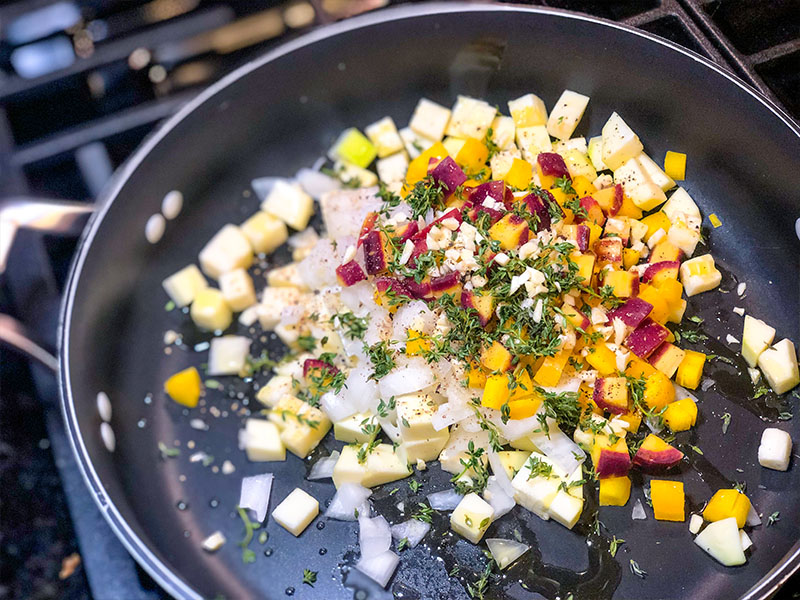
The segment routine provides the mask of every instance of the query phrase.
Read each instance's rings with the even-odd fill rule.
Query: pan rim
[[[70,368],[71,363],[69,342],[75,298],[85,261],[92,247],[94,239],[116,197],[132,175],[155,147],[182,121],[202,105],[235,82],[264,65],[302,48],[333,37],[386,22],[465,12],[487,12],[541,14],[602,25],[639,37],[681,54],[724,77],[762,104],[800,138],[800,126],[778,105],[730,71],[695,52],[663,38],[622,23],[560,9],[479,2],[433,2],[387,8],[323,26],[287,42],[242,65],[197,94],[149,135],[115,173],[98,196],[98,208],[87,225],[78,243],[61,306],[58,337],[59,361],[59,394],[62,413],[71,447],[82,476],[104,518],[128,552],[161,587],[175,598],[190,598],[199,600],[203,597],[152,551],[142,538],[137,535],[123,517],[109,496],[88,454],[75,411]],[[800,539],[778,563],[741,596],[741,600],[769,599],[800,567]]]

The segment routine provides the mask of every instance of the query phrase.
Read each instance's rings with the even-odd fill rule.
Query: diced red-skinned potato
[[[588,317],[573,306],[565,304],[560,308],[566,321],[574,327],[583,329],[585,331],[589,327],[591,323]]]
[[[366,279],[366,275],[360,265],[356,261],[352,260],[347,263],[341,265],[336,268],[337,279],[342,286],[348,287]]]
[[[426,239],[428,233],[433,226],[440,226],[441,222],[448,219],[455,219],[460,224],[463,220],[462,212],[458,209],[454,208],[447,211],[447,212],[413,235],[412,240]]]
[[[387,308],[391,312],[395,312],[399,306],[393,305],[390,301],[392,297],[403,296],[410,298],[414,297],[410,289],[406,286],[404,282],[398,280],[390,277],[380,277],[375,280],[376,291],[375,296],[376,303]]]
[[[542,187],[547,189],[551,188],[556,178],[565,177],[569,179],[570,177],[568,169],[562,156],[556,153],[550,153],[544,152],[538,154],[536,167]]]
[[[495,307],[495,297],[490,293],[481,293],[474,290],[463,290],[461,297],[461,307],[474,309],[478,314],[478,318],[482,326],[486,326],[493,316]]]
[[[680,463],[684,455],[681,451],[675,448],[654,434],[649,434],[644,440],[634,456],[633,460],[633,464],[643,471],[648,472],[659,472],[673,467]]]
[[[403,280],[403,282],[413,298],[420,299],[428,299],[432,298],[431,280],[428,276],[420,282],[416,282],[415,278],[407,278]]]
[[[639,357],[644,359],[650,356],[662,342],[666,340],[670,333],[668,329],[647,317],[627,338],[625,344],[631,351]]]
[[[445,294],[453,295],[454,298],[460,299],[461,295],[461,290],[460,273],[456,271],[451,272],[441,276],[432,278],[430,283],[431,287],[431,294],[437,299]]]
[[[580,217],[576,217],[575,221],[579,223],[586,221],[590,221],[602,226],[605,222],[606,218],[600,205],[592,196],[587,196],[580,199],[580,207],[586,211],[587,216],[586,218]]]
[[[681,261],[683,257],[683,252],[667,240],[663,240],[656,244],[653,248],[648,259],[649,263],[654,263],[670,261]]]
[[[522,201],[528,208],[531,213],[538,218],[538,224],[537,231],[549,230],[551,226],[551,219],[549,211],[543,199],[532,193],[522,199]]]
[[[363,242],[366,235],[371,231],[372,231],[378,218],[379,213],[375,212],[369,212],[362,223],[358,241],[356,246],[360,246]]]
[[[624,438],[620,438],[613,442],[606,436],[596,436],[592,448],[591,455],[598,478],[617,477],[627,475],[631,466],[631,461],[626,442]]]
[[[678,261],[662,261],[660,262],[652,263],[647,267],[642,275],[642,281],[653,284],[658,287],[665,281],[669,279],[677,280],[679,272],[680,264]]]
[[[448,192],[452,192],[468,180],[465,174],[452,157],[447,156],[438,163],[431,172],[431,175],[434,180],[443,185]]]
[[[628,391],[626,378],[622,377],[607,377],[603,378],[598,378],[595,382],[593,398],[594,402],[601,408],[615,414],[623,414],[628,412]]]
[[[674,375],[686,354],[684,350],[668,342],[664,342],[657,348],[649,358],[649,362],[660,371],[670,378]]]
[[[469,201],[475,206],[482,205],[486,198],[490,198],[497,202],[505,202],[505,195],[506,185],[504,181],[500,180],[493,180],[481,184],[471,189],[468,196]]]
[[[616,267],[621,267],[622,263],[622,254],[623,246],[620,238],[606,238],[598,240],[595,244],[593,248],[596,255],[599,266],[612,265]]]
[[[364,258],[366,270],[369,275],[374,275],[382,273],[388,268],[390,251],[387,237],[383,232],[376,230],[372,230],[365,235],[363,239],[364,251]]]
[[[606,214],[611,217],[616,216],[623,204],[624,197],[623,190],[621,183],[617,185],[599,190],[591,194]]]
[[[504,372],[511,368],[512,364],[512,355],[503,345],[494,340],[491,345],[482,350],[480,360],[485,369],[491,372]]]
[[[427,241],[423,236],[423,238],[414,240],[414,248],[410,256],[407,264],[410,268],[414,268],[416,265],[416,259],[421,255],[428,252]]]
[[[488,233],[490,238],[500,242],[501,249],[510,250],[515,249],[528,241],[529,233],[529,229],[526,221],[521,217],[512,213],[507,213],[498,222],[491,226]]]
[[[615,318],[619,318],[627,327],[635,328],[639,326],[649,315],[653,307],[651,304],[636,297],[627,299],[624,304],[608,312],[607,316],[609,324]]]
[[[504,213],[498,210],[480,205],[479,206],[475,206],[469,209],[467,213],[470,220],[474,222],[479,220],[481,214],[485,214],[488,215],[492,224],[497,222],[502,218]]]
[[[394,236],[398,239],[396,243],[403,244],[407,240],[411,239],[419,230],[418,222],[416,221],[410,221],[401,225],[397,226],[394,232]]]
[[[612,287],[615,296],[622,298],[629,298],[637,294],[639,290],[639,279],[636,273],[628,271],[615,271],[605,271],[603,277],[603,285],[607,285]]]
[[[323,373],[327,373],[331,375],[336,375],[339,371],[339,369],[333,365],[318,359],[310,359],[305,360],[303,364],[303,376],[307,378],[309,374],[316,375]]]

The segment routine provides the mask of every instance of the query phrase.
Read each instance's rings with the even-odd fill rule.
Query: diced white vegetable
[[[758,450],[758,461],[761,466],[775,470],[787,471],[791,457],[792,441],[790,434],[782,430],[775,428],[766,428],[763,432]]]
[[[202,329],[210,331],[224,330],[229,326],[232,320],[232,313],[220,291],[213,288],[207,288],[200,291],[195,297],[190,310],[190,315],[195,324]]]
[[[362,447],[344,446],[341,455],[334,468],[333,481],[337,488],[344,483],[357,483],[366,487],[371,487],[407,477],[411,472],[402,448],[398,447],[396,452],[391,444],[378,444],[372,451],[368,453],[363,463],[358,460],[358,452]]]
[[[408,547],[413,548],[419,543],[430,530],[431,526],[430,523],[425,522],[415,519],[410,519],[401,523],[391,526],[392,538],[399,540],[406,539]]]
[[[509,171],[515,159],[523,158],[520,151],[513,143],[508,149],[498,152],[491,157],[489,161],[493,179],[502,179]]]
[[[371,518],[367,515],[359,515],[358,519],[359,527],[359,541],[360,551],[362,556],[373,556],[389,550],[391,546],[392,535],[390,526],[384,517],[380,516]]]
[[[401,446],[410,462],[415,463],[418,461],[429,461],[436,460],[447,443],[449,439],[449,432],[446,428],[439,431],[435,431],[428,436],[417,440],[405,440],[401,442]],[[402,439],[402,423],[400,423],[401,437]]]
[[[272,190],[276,182],[284,178],[272,177],[262,177],[251,180],[251,186],[261,202],[263,202]]]
[[[559,487],[562,479],[566,474],[544,455],[534,451],[529,459],[512,480],[512,484],[515,490],[515,501],[546,521],[550,517],[548,509],[559,491]],[[540,462],[546,463],[552,467],[552,476],[546,477],[542,475],[532,476],[531,465],[534,457]]]
[[[309,291],[309,287],[300,273],[298,263],[290,263],[285,266],[271,269],[267,275],[267,282],[269,286],[276,287],[294,287],[304,291]]]
[[[726,566],[735,566],[745,564],[746,560],[742,547],[741,539],[735,518],[731,517],[708,524],[704,530],[695,538],[695,543],[706,552],[722,564]]]
[[[294,229],[301,230],[305,228],[313,213],[313,199],[302,188],[299,184],[281,180],[277,180],[271,191],[262,204],[261,209],[266,212],[281,220]]]
[[[440,141],[444,135],[446,129],[452,112],[447,108],[425,98],[419,100],[409,123],[409,127],[414,133],[434,141]]]
[[[388,156],[403,149],[403,141],[400,136],[392,118],[387,116],[368,126],[364,130],[367,136],[375,147],[379,158]]]
[[[376,164],[377,172],[380,180],[385,183],[399,182],[404,179],[408,168],[409,162],[407,154],[403,151],[378,160]]]
[[[244,368],[249,352],[251,339],[243,336],[238,336],[231,335],[213,338],[210,343],[208,362],[208,374],[213,376],[222,375],[234,375],[239,373]]]
[[[637,157],[640,164],[651,181],[661,188],[664,192],[676,186],[674,181],[664,172],[658,164],[649,157],[646,153],[642,152]]]
[[[202,541],[202,547],[205,551],[210,552],[214,552],[218,550],[225,544],[226,540],[225,536],[220,531],[216,531],[210,535]]]
[[[431,508],[438,511],[449,511],[455,509],[463,498],[462,494],[458,494],[453,487],[449,489],[432,493],[427,496],[428,503]]]
[[[625,190],[626,195],[630,197],[636,205],[643,210],[650,210],[665,202],[666,197],[662,189],[651,180],[646,171],[637,157],[632,157],[626,161],[614,171],[614,177],[615,183],[621,183]]]
[[[469,442],[472,441],[475,447],[486,448],[488,445],[488,435],[485,431],[481,430],[471,432],[467,430],[460,424],[451,430],[450,437],[446,446],[442,451],[439,458],[441,468],[446,472],[455,473],[461,472],[463,468],[461,461],[462,459],[467,460],[467,451]]]
[[[583,510],[583,500],[562,489],[558,491],[550,504],[548,511],[551,518],[570,529],[576,524]]]
[[[680,269],[680,278],[687,296],[692,296],[715,288],[720,284],[722,277],[721,273],[716,269],[714,260],[711,254],[706,254],[688,260],[682,263]]]
[[[343,160],[337,160],[334,165],[334,170],[338,175],[340,179],[351,187],[362,188],[377,185],[378,181],[378,177],[374,172]]]
[[[328,478],[332,478],[334,466],[340,455],[340,451],[333,451],[330,456],[319,459],[312,467],[307,479],[311,480],[315,480]]]
[[[614,111],[602,129],[602,160],[609,169],[616,170],[627,161],[642,152],[643,148],[642,144],[638,137],[618,114]]]
[[[531,547],[515,540],[510,540],[494,538],[488,538],[486,543],[492,556],[500,569],[503,570],[523,554],[529,550]]]
[[[240,496],[238,506],[244,509],[248,509],[254,511],[256,515],[256,519],[259,523],[263,521],[267,513],[269,502],[270,494],[274,478],[272,473],[265,474],[248,477],[243,478],[241,485]]]
[[[296,488],[272,511],[272,516],[275,521],[296,537],[300,535],[319,513],[319,505],[318,501],[300,488]]]
[[[752,546],[752,541],[745,531],[743,529],[739,531],[742,548],[744,552]]]
[[[532,433],[529,437],[534,445],[565,473],[573,473],[585,458],[585,453],[579,446],[559,429],[554,419],[547,419],[549,432],[542,431]]]
[[[512,510],[516,504],[513,494],[509,494],[506,483],[501,483],[502,473],[499,477],[494,475],[490,476],[483,494],[483,498],[489,503],[494,511],[493,520],[498,519]]]
[[[259,402],[271,408],[275,406],[283,396],[292,394],[294,385],[291,376],[287,375],[274,375],[263,387],[258,390],[256,397]]]
[[[701,216],[700,211],[693,199],[683,187],[678,187],[663,206],[662,209],[672,223],[682,216],[688,223],[689,221],[698,223],[698,228],[701,221]]]
[[[411,159],[415,158],[430,147],[437,141],[418,134],[409,127],[407,127],[400,130],[400,135],[403,140],[406,151]]]
[[[301,168],[294,177],[306,193],[318,200],[325,194],[342,188],[341,181],[317,170],[305,168]]]
[[[689,226],[682,220],[678,220],[672,224],[667,233],[667,237],[668,241],[681,250],[687,258],[693,254],[699,241],[701,236],[699,231]]]
[[[695,534],[699,532],[702,527],[704,521],[701,515],[696,514],[692,514],[689,521],[689,529],[690,533]]]
[[[508,102],[509,112],[517,128],[544,125],[547,123],[547,112],[546,107],[542,99],[531,93]]]
[[[250,266],[253,256],[250,242],[240,228],[231,224],[227,224],[204,246],[199,255],[200,266],[205,274],[217,280],[224,273],[240,268],[246,268]]]
[[[283,461],[286,457],[285,447],[280,437],[280,432],[276,424],[267,420],[250,418],[246,422],[243,439],[248,460],[255,462],[274,461]]]
[[[789,391],[800,383],[800,373],[794,344],[788,339],[784,339],[768,348],[759,356],[757,364],[763,373],[765,379],[775,393],[782,394]]]
[[[376,189],[361,189],[357,190],[342,190],[326,194],[319,200],[325,227],[330,238],[336,240],[345,237],[356,238],[359,234],[365,217],[370,212],[379,210],[383,202],[375,196]]]
[[[299,289],[291,287],[267,287],[263,290],[261,301],[258,307],[258,317],[261,327],[266,330],[272,330],[280,323],[282,311],[288,307],[299,306],[305,306],[305,303],[311,299],[311,295],[301,292]]]
[[[641,500],[637,498],[636,502],[634,504],[632,511],[632,520],[646,520],[647,516]]]
[[[388,550],[380,554],[372,556],[364,556],[356,563],[355,568],[362,572],[385,588],[394,573],[400,560],[399,556],[390,550]]]
[[[258,211],[241,225],[241,230],[250,242],[254,252],[268,254],[272,252],[282,245],[288,238],[288,230],[286,225],[283,221],[264,211]]]
[[[458,153],[462,148],[466,142],[466,140],[462,138],[450,137],[446,137],[442,142],[442,144],[445,148],[451,157],[456,157]]]
[[[451,528],[460,535],[475,544],[479,542],[488,527],[491,523],[494,516],[494,508],[475,493],[468,493],[462,500],[451,515],[450,520]]]
[[[412,393],[435,384],[435,377],[430,367],[422,357],[412,357],[405,365],[397,367],[379,381],[378,386],[381,397],[386,398]]]
[[[558,139],[563,140],[569,139],[577,126],[589,102],[589,97],[570,90],[565,90],[559,98],[550,113],[547,123],[547,130],[550,135]]]
[[[371,490],[355,483],[343,483],[338,488],[328,508],[325,513],[326,517],[338,520],[349,521],[354,521],[358,519],[358,515],[369,515],[369,506],[368,499],[372,492]]]
[[[762,521],[757,511],[751,502],[748,514],[746,520],[746,525],[753,527],[761,524]]]
[[[239,312],[255,304],[257,300],[255,290],[252,279],[245,269],[236,269],[220,275],[219,280],[220,289],[229,307],[235,312]]]
[[[344,419],[334,422],[334,438],[345,443],[362,443],[370,441],[375,436],[364,431],[365,426],[373,425],[377,427],[377,419],[371,413],[363,412],[358,412]]]
[[[776,330],[763,321],[755,318],[747,314],[744,319],[742,341],[742,355],[750,367],[756,367],[759,357],[773,342]]]
[[[564,160],[571,178],[584,177],[591,181],[595,179],[597,175],[596,171],[585,152],[582,152],[579,149],[571,148],[559,151]]]
[[[504,150],[509,148],[514,144],[515,136],[515,123],[513,118],[501,115],[496,115],[491,125],[492,133],[491,139],[500,150]]]
[[[537,125],[528,127],[518,127],[516,130],[516,142],[525,160],[532,164],[536,164],[536,159],[539,153],[552,151],[552,144],[547,129],[544,125]]]
[[[446,129],[446,134],[453,137],[483,139],[492,123],[497,112],[496,108],[485,101],[459,95],[452,110],[450,119]]]
[[[557,153],[562,154],[570,150],[576,150],[579,154],[587,155],[588,151],[587,141],[585,137],[577,137],[575,138],[571,138],[567,140],[556,142],[553,147],[553,150]]]
[[[162,283],[163,288],[177,307],[181,308],[190,304],[198,293],[208,287],[207,281],[196,265],[191,264],[170,276],[165,279]]]
[[[431,422],[432,417],[438,407],[430,395],[421,393],[416,393],[396,397],[396,404],[397,416],[402,438],[407,441],[427,439],[437,433]]]

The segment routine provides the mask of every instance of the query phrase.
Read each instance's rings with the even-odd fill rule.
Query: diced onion
[[[419,300],[415,300],[400,307],[395,314],[393,320],[393,334],[392,338],[398,340],[406,340],[408,329],[414,329],[420,333],[427,334],[431,333],[436,322],[436,315],[429,309],[425,303]]]
[[[393,396],[398,396],[414,392],[430,386],[436,382],[432,371],[430,367],[422,357],[414,357],[409,360],[405,366],[401,366],[396,368],[390,373],[381,379],[379,383],[379,389],[381,397],[386,398]]]
[[[491,505],[494,510],[493,521],[498,519],[512,510],[516,503],[512,495],[507,494],[500,483],[497,477],[493,475],[489,477],[486,489],[483,494],[484,499]]]
[[[241,486],[240,499],[238,504],[241,508],[253,510],[255,512],[257,521],[262,522],[266,516],[269,503],[269,499],[274,476],[270,473],[248,477],[243,478]]]
[[[320,407],[332,422],[338,422],[358,412],[358,408],[344,399],[341,393],[337,394],[333,392],[327,392],[320,398]]]
[[[488,538],[486,543],[492,556],[500,569],[502,570],[512,563],[531,547],[515,540],[511,540],[492,538]]]
[[[390,550],[388,550],[380,554],[373,556],[363,556],[354,567],[372,579],[385,588],[395,571],[399,562],[399,556]]]
[[[450,511],[456,508],[463,498],[463,496],[459,494],[454,489],[450,489],[428,494],[427,498],[429,505],[432,509],[440,511]]]
[[[261,202],[265,200],[275,185],[279,181],[287,181],[283,178],[269,177],[261,177],[263,178],[258,178],[251,181],[251,186]]]
[[[318,460],[313,466],[307,478],[311,480],[330,478],[333,476],[334,467],[340,456],[340,451],[333,451],[330,456]]]
[[[552,461],[557,466],[567,473],[572,473],[581,463],[585,457],[584,451],[571,439],[559,429],[555,423],[548,419],[549,432],[536,432],[529,437],[536,447]]]
[[[384,517],[380,516],[370,518],[367,516],[359,516],[359,541],[360,551],[362,556],[373,556],[387,551],[391,546],[392,535],[390,526]]]
[[[414,519],[410,519],[401,523],[391,526],[391,533],[393,538],[399,540],[406,539],[409,547],[413,548],[420,542],[429,531],[431,527],[429,523]]]
[[[647,516],[644,508],[640,499],[637,499],[633,506],[631,519],[636,520],[646,520]]]
[[[690,398],[697,403],[701,401],[694,393],[687,389],[677,384],[674,384],[677,399]]]
[[[498,454],[490,449],[488,453],[488,460],[495,478],[496,478],[500,486],[508,496],[513,497],[514,495],[514,489]]]
[[[297,173],[295,177],[297,181],[310,196],[317,200],[325,193],[337,190],[341,188],[341,183],[340,181],[321,172],[306,168],[302,168]]]
[[[473,414],[472,410],[466,403],[457,403],[452,400],[438,406],[436,413],[432,416],[431,423],[435,430],[439,431],[448,426],[459,422]]]
[[[701,382],[701,386],[700,386],[702,391],[706,391],[715,385],[716,381],[710,378],[706,378]]]
[[[356,510],[360,516],[368,514],[369,510],[368,498],[372,494],[371,490],[355,483],[343,483],[338,489],[325,513],[326,517],[338,520],[349,521],[357,521]]]
[[[751,526],[757,526],[762,524],[762,521],[755,508],[751,502],[750,508],[748,514],[746,518],[746,525]]]

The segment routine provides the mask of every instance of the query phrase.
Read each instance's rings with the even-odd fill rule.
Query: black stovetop
[[[152,128],[208,83],[266,49],[311,27],[385,5],[387,0],[103,0],[27,0],[0,4],[0,198],[17,195],[53,197],[91,202],[103,183]],[[77,470],[64,435],[53,377],[0,349],[0,598],[153,600],[166,597],[127,554],[99,515]],[[537,0],[526,3],[574,10],[630,24],[673,41],[724,65],[800,119],[800,0]],[[72,245],[67,242],[24,236],[14,254],[15,269],[0,284],[0,312],[10,312],[54,343],[58,292],[70,260]],[[778,596],[779,600],[800,597],[800,579],[794,578]],[[59,577],[63,561],[77,553],[82,561],[74,570]],[[260,34],[249,35],[255,23]]]

